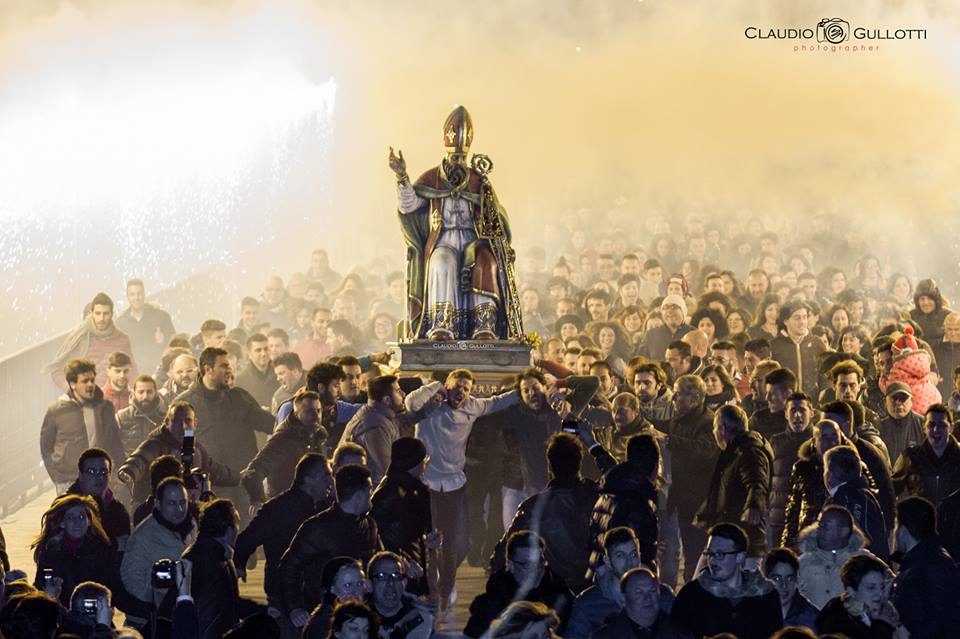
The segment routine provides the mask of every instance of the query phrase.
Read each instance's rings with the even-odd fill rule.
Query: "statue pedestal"
[[[445,373],[457,368],[467,368],[478,378],[473,394],[479,395],[494,392],[503,378],[520,372],[530,366],[531,347],[523,342],[500,340],[468,340],[446,341],[417,340],[390,344],[389,351],[391,355],[390,366],[406,374],[431,374],[438,371]]]

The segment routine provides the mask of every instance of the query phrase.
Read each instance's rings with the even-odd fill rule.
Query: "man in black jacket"
[[[844,445],[835,447],[826,452],[824,456],[824,483],[828,493],[828,497],[824,505],[835,504],[842,506],[850,512],[859,528],[869,537],[868,549],[878,557],[885,560],[890,556],[886,525],[878,502],[862,474],[861,461],[856,449],[850,446]]]
[[[425,570],[425,574],[407,584],[407,591],[417,595],[428,595],[426,572],[428,568],[428,551],[438,549],[441,540],[438,533],[433,530],[428,487],[420,480],[429,461],[424,443],[412,437],[402,437],[393,442],[391,449],[391,461],[386,474],[372,495],[372,515],[377,524],[378,531],[384,548],[399,555],[408,561],[414,561]]]
[[[279,565],[283,555],[301,524],[310,517],[334,505],[334,486],[333,477],[328,461],[318,452],[304,454],[297,463],[292,487],[265,503],[237,539],[234,560],[241,578],[246,576],[246,562],[259,546],[263,546],[266,562],[264,578],[264,588],[269,604],[278,610],[282,608],[279,580]]]
[[[261,407],[269,408],[274,394],[279,387],[279,383],[274,372],[270,357],[267,337],[261,333],[255,333],[246,340],[248,360],[246,367],[236,376],[236,385],[250,393]]]
[[[835,401],[821,407],[824,419],[828,419],[837,423],[866,466],[876,489],[876,497],[884,517],[885,526],[888,531],[893,529],[896,499],[893,487],[890,464],[885,449],[881,450],[864,436],[864,432],[855,427],[854,404],[846,401]]]
[[[798,452],[801,446],[810,439],[811,430],[810,426],[814,415],[813,403],[810,397],[803,393],[793,393],[786,400],[787,430],[771,437],[769,441],[774,453],[772,468],[771,489],[769,500],[769,523],[771,530],[770,538],[778,545],[784,528],[786,503],[788,499],[791,471],[798,458]]]
[[[960,625],[960,615],[956,604],[960,596],[960,572],[953,559],[944,549],[937,534],[935,508],[929,501],[920,497],[909,497],[897,503],[897,526],[895,530],[896,550],[902,554],[899,571],[893,585],[892,600],[911,637],[917,639],[934,639],[953,636]]]
[[[769,373],[765,378],[765,396],[768,404],[760,408],[749,418],[749,431],[760,433],[768,442],[774,436],[787,430],[786,401],[797,390],[797,376],[787,368],[778,368]]]
[[[895,464],[903,451],[912,446],[916,446],[923,443],[924,439],[923,417],[912,410],[912,392],[909,386],[902,382],[891,382],[885,390],[884,411],[877,427],[887,449],[891,466]]]
[[[93,497],[99,507],[101,522],[113,548],[119,552],[123,552],[126,541],[131,533],[131,524],[129,512],[114,496],[109,486],[109,478],[114,463],[107,452],[98,448],[91,448],[82,453],[78,462],[79,471],[78,480],[67,490],[68,494],[79,494]]]
[[[581,477],[582,447],[575,437],[567,433],[554,433],[548,442],[546,456],[552,477],[545,490],[525,500],[520,506],[514,519],[496,547],[491,562],[491,573],[506,567],[505,548],[510,535],[520,530],[531,530],[543,536],[547,561],[574,592],[578,592],[591,583],[585,577],[589,563],[592,540],[590,532],[591,514],[599,493],[596,482]]]
[[[523,600],[542,603],[555,611],[560,619],[561,634],[568,618],[573,594],[562,579],[553,572],[544,557],[544,541],[535,533],[526,530],[514,533],[508,541],[506,551],[507,563],[506,568],[491,575],[486,584],[485,591],[476,597],[470,605],[470,618],[463,633],[466,637],[477,638],[485,633],[494,619],[514,600]]]
[[[920,445],[908,447],[897,460],[892,476],[895,489],[898,495],[905,494],[924,497],[938,507],[943,499],[960,488],[960,446],[954,436],[950,434],[951,424],[950,410],[944,404],[933,404],[928,408],[924,417],[924,425],[925,439]]]
[[[758,565],[766,549],[766,523],[772,464],[774,455],[771,446],[759,434],[747,430],[748,418],[743,410],[733,405],[725,405],[718,410],[715,417],[713,433],[720,453],[714,469],[709,491],[703,505],[697,514],[695,522],[705,529],[720,523],[735,521],[748,535],[747,561],[751,569]]]
[[[240,620],[240,597],[237,582],[237,574],[232,560],[233,548],[239,529],[239,513],[229,500],[216,499],[208,504],[201,511],[196,541],[184,551],[183,557],[192,563],[191,589],[196,603],[201,639],[219,639]]]
[[[241,482],[249,497],[251,504],[251,514],[255,513],[267,499],[275,497],[290,488],[294,478],[294,469],[297,462],[307,452],[322,452],[326,432],[320,424],[320,397],[316,392],[305,391],[294,396],[294,410],[277,428],[254,458],[240,474]],[[264,478],[267,484],[267,494],[265,497],[263,486]]]
[[[302,628],[309,619],[309,613],[320,601],[321,593],[315,578],[320,575],[324,564],[335,556],[353,557],[365,564],[378,551],[382,549],[375,520],[370,515],[372,483],[369,471],[364,467],[349,465],[338,470],[335,477],[337,502],[328,509],[307,519],[297,531],[281,560],[279,578],[284,610],[295,627]]]
[[[230,387],[234,374],[227,352],[221,348],[210,347],[204,349],[199,358],[200,379],[178,398],[189,402],[195,410],[197,423],[196,437],[201,439],[210,455],[229,468],[236,476],[247,466],[257,453],[256,431],[272,434],[274,426],[273,415],[261,408],[251,394],[239,387]],[[222,496],[230,498],[240,511],[242,523],[248,520],[249,500],[244,490],[238,487],[221,490]]]
[[[155,380],[148,375],[142,374],[136,378],[132,386],[130,404],[116,413],[125,456],[129,456],[144,439],[162,422],[165,411],[165,405],[158,393]]]

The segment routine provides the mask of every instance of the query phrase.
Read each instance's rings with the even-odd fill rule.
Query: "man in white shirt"
[[[449,373],[445,383],[431,382],[408,394],[405,400],[408,412],[416,412],[432,401],[437,407],[416,425],[416,437],[424,443],[430,460],[422,480],[430,488],[433,526],[440,531],[444,540],[439,553],[439,589],[441,613],[452,607],[455,600],[455,579],[457,568],[466,556],[468,548],[467,510],[464,467],[467,441],[475,421],[478,417],[499,411],[519,402],[520,397],[516,390],[488,398],[475,398],[470,395],[475,382],[475,376],[467,369],[456,369]]]

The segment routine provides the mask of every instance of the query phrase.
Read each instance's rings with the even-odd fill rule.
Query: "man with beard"
[[[275,415],[282,403],[294,397],[296,393],[304,387],[305,379],[303,366],[298,355],[292,352],[285,352],[274,358],[271,363],[279,385],[271,400],[270,407],[271,413]]]
[[[188,493],[182,479],[170,477],[162,481],[155,491],[155,504],[153,513],[137,526],[128,540],[120,568],[120,577],[127,592],[147,606],[154,604],[154,594],[151,581],[152,567],[157,560],[179,558],[194,538],[195,528],[190,512]],[[148,619],[127,615],[127,622],[137,628],[143,628]]]
[[[102,388],[105,399],[113,404],[117,413],[129,404],[130,396],[129,380],[132,368],[132,359],[124,352],[114,352],[108,357],[107,376],[107,382]]]
[[[331,311],[326,308],[316,308],[313,313],[310,326],[311,330],[309,335],[294,345],[293,351],[299,355],[304,368],[308,370],[331,352],[326,340],[326,330],[331,318]]]
[[[279,565],[283,555],[301,524],[310,517],[323,511],[332,506],[335,500],[333,475],[329,463],[323,455],[315,452],[308,452],[298,459],[294,470],[292,485],[266,502],[253,517],[250,523],[238,536],[235,548],[234,562],[240,577],[245,579],[247,559],[262,545],[266,563],[264,573],[264,589],[269,605],[278,611],[282,608],[281,591],[279,580]]]
[[[547,440],[561,429],[561,412],[565,412],[561,402],[566,402],[570,409],[570,414],[575,418],[580,416],[598,389],[600,380],[594,376],[569,376],[557,383],[558,387],[554,400],[558,405],[553,407],[547,396],[547,378],[539,369],[529,367],[517,376],[514,388],[520,395],[521,401],[498,413],[496,417],[503,426],[503,440],[508,450],[516,451],[519,457],[524,486],[522,493],[517,495],[515,490],[505,495],[504,504],[505,516],[512,518],[522,500],[543,490],[547,486],[548,474],[544,452]]]
[[[744,570],[748,545],[747,535],[739,526],[729,523],[721,523],[710,529],[707,545],[703,553],[707,568],[680,589],[671,612],[672,619],[681,629],[698,637],[729,633],[741,639],[766,639],[782,626],[782,613],[778,594],[760,572]]]
[[[667,376],[661,366],[651,361],[634,366],[628,378],[632,383],[634,392],[639,400],[639,410],[642,417],[660,429],[665,430],[667,424],[673,415],[674,407],[672,400],[673,391],[667,384]]]
[[[76,477],[76,466],[83,451],[92,447],[103,448],[113,457],[120,458],[123,450],[113,405],[103,397],[103,393],[95,381],[97,373],[96,365],[92,360],[76,359],[68,362],[64,369],[64,377],[69,390],[47,409],[40,431],[40,450],[44,465],[59,494],[63,494]]]
[[[196,380],[198,366],[196,358],[192,354],[184,353],[177,356],[171,364],[168,379],[159,393],[164,403],[168,404],[172,403],[175,398],[187,390],[192,383]]]
[[[143,281],[139,279],[130,279],[126,285],[126,294],[129,307],[117,317],[116,324],[119,329],[128,335],[133,349],[132,357],[139,363],[141,370],[152,370],[159,362],[165,344],[176,332],[169,314],[155,305],[146,303],[145,289]]]
[[[117,417],[125,457],[130,455],[141,442],[145,440],[149,433],[159,426],[163,419],[165,411],[165,406],[158,394],[154,379],[148,375],[140,375],[135,380],[132,391],[130,405],[118,412]]]
[[[846,360],[837,363],[830,370],[828,375],[832,381],[837,401],[847,402],[851,404],[860,402],[865,380],[863,370],[855,361]],[[857,425],[855,429],[859,437],[867,441],[881,452],[889,464],[893,462],[896,458],[891,459],[887,451],[886,446],[875,425],[879,422],[880,418],[877,413],[863,405],[864,416],[862,425]],[[838,422],[843,426],[843,422]]]
[[[131,355],[133,351],[128,336],[117,328],[113,320],[114,302],[105,292],[96,295],[89,306],[89,311],[83,323],[68,336],[58,351],[54,359],[43,371],[51,375],[54,382],[61,390],[68,390],[68,384],[64,374],[64,367],[70,361],[76,359],[87,359],[94,362],[96,369],[96,385],[102,387],[107,381],[107,368],[109,354],[119,351]]]
[[[612,404],[613,426],[603,429],[595,429],[595,435],[606,451],[612,455],[619,463],[625,460],[627,440],[634,435],[642,433],[652,428],[651,424],[644,420],[639,410],[639,403],[637,397],[632,394],[624,392],[617,395],[613,400]]]
[[[320,424],[320,398],[317,393],[306,391],[294,396],[294,410],[277,428],[254,458],[240,474],[242,484],[250,499],[251,513],[255,513],[267,499],[276,497],[289,488],[294,479],[296,461],[306,453],[322,451],[326,433]],[[264,478],[267,484],[267,494],[265,497],[263,486]]]
[[[307,373],[305,390],[315,392],[320,396],[321,408],[321,424],[327,433],[326,446],[328,455],[332,455],[334,450],[341,438],[346,425],[363,405],[346,402],[341,399],[341,382],[345,375],[340,365],[328,362],[321,362],[313,366]],[[291,400],[282,404],[277,412],[277,419],[280,423],[289,415],[293,408]]]
[[[366,404],[361,407],[347,424],[339,443],[352,442],[363,446],[367,454],[367,468],[371,472],[373,483],[378,484],[385,474],[391,463],[391,448],[394,442],[402,436],[413,435],[413,425],[429,412],[429,405],[417,413],[407,413],[404,403],[405,395],[399,385],[399,379],[391,374],[375,378],[369,382],[366,394],[369,398]]]
[[[443,535],[444,543],[440,550],[439,571],[440,608],[443,613],[452,605],[455,595],[454,583],[457,568],[466,556],[468,543],[465,464],[466,444],[476,418],[510,407],[520,401],[519,392],[513,391],[488,398],[474,398],[470,396],[476,379],[468,369],[456,369],[448,374],[445,383],[431,382],[408,394],[405,401],[408,411],[417,412],[432,402],[436,405],[427,416],[418,422],[415,436],[422,441],[431,457],[431,463],[423,478],[430,489],[434,524]]]
[[[260,333],[256,333],[247,339],[248,364],[236,378],[236,385],[251,394],[260,406],[269,407],[274,394],[280,386],[271,363],[268,338]]]
[[[788,497],[791,471],[798,458],[798,452],[802,444],[809,440],[811,432],[810,427],[814,417],[814,411],[811,398],[802,393],[794,393],[788,397],[786,403],[787,429],[771,438],[770,443],[774,452],[770,498],[769,502],[770,508],[769,522],[771,530],[770,538],[778,543],[782,536],[785,519],[785,510]]]

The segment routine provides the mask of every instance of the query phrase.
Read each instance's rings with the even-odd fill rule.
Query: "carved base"
[[[490,393],[504,377],[518,373],[530,365],[531,346],[521,342],[502,340],[464,340],[442,341],[417,340],[390,344],[389,349],[391,356],[390,366],[406,374],[431,374],[435,372],[447,372],[456,368],[467,368],[478,378],[474,393],[478,395]]]

